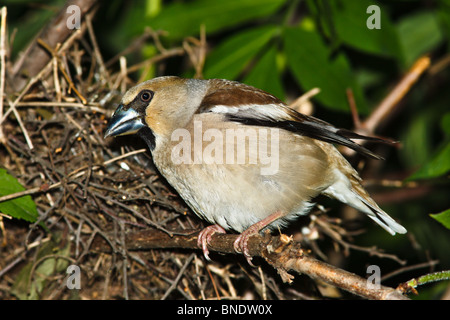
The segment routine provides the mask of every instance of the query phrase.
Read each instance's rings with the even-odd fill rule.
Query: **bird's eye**
[[[154,93],[148,90],[145,90],[140,93],[140,99],[144,102],[149,102],[152,98],[153,94]]]

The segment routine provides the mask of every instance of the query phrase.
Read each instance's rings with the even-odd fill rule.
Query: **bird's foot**
[[[251,262],[252,258],[249,252],[248,242],[250,237],[259,233],[263,229],[279,218],[283,217],[282,211],[278,211],[273,214],[258,222],[252,225],[241,233],[234,242],[234,250],[239,253],[240,251],[244,255],[250,265],[253,266],[255,265]]]
[[[212,261],[209,257],[209,251],[207,247],[211,240],[212,235],[217,232],[220,233],[226,233],[226,230],[220,226],[216,224],[217,225],[212,225],[205,228],[199,233],[197,243],[198,247],[201,248],[205,257],[208,261]]]
[[[234,250],[239,253],[243,254],[247,260],[247,261],[251,266],[255,266],[252,262],[252,257],[249,253],[248,242],[249,238],[254,235],[259,233],[259,230],[256,228],[251,228],[255,226],[256,225],[252,225],[238,236],[234,242]]]

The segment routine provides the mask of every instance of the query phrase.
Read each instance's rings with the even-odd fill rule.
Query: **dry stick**
[[[396,86],[371,114],[361,125],[362,129],[367,131],[373,133],[379,124],[393,109],[401,99],[402,99],[412,86],[418,80],[420,76],[430,65],[430,59],[427,55],[418,59],[407,73]]]
[[[0,117],[0,126],[3,122],[14,109],[13,109],[19,102],[33,85],[45,75],[50,70],[53,65],[52,61],[49,61],[45,67],[41,69],[39,73],[36,76],[29,79],[26,85],[12,104],[8,110],[4,113],[3,117]],[[85,27],[83,27],[79,30],[78,30],[72,34],[60,48],[58,52],[59,53],[63,51],[67,48],[79,37],[84,33]]]
[[[21,197],[26,195],[37,194],[35,193],[46,192],[60,187],[65,183],[62,181],[49,185],[45,184],[39,187],[37,187],[18,192],[0,197],[0,203],[6,201]],[[133,155],[146,152],[146,149],[139,149],[119,156],[112,159],[106,161],[101,165],[96,165],[92,167],[92,170],[96,170],[101,168],[114,162]],[[75,170],[66,177],[74,179],[84,175],[86,172],[87,165],[83,167]]]
[[[353,92],[351,88],[348,88],[346,91],[347,98],[351,112],[353,120],[354,125],[357,130],[359,130],[361,127],[361,123],[360,118],[358,113],[356,104]]]
[[[99,107],[99,103],[92,103],[84,104],[76,102],[52,102],[32,101],[29,101],[25,102],[19,102],[16,104],[16,108],[31,107],[38,107],[36,108],[45,107],[50,107],[73,108],[86,109],[88,110],[104,114],[109,113],[109,111],[104,109],[104,108]]]
[[[22,122],[19,114],[16,109],[16,107],[19,102],[32,86],[47,73],[51,69],[54,64],[53,60],[50,60],[34,77],[30,78],[14,102],[9,102],[10,108],[3,114],[0,113],[0,127],[3,122],[9,115],[12,111],[15,114],[30,149],[33,149],[33,145],[24,126]],[[84,26],[79,30],[77,30],[70,35],[63,45],[57,45],[58,49],[55,54],[56,55],[63,51],[71,45],[76,38],[80,37],[84,32],[85,28]],[[41,45],[46,43],[40,39],[37,40]],[[75,87],[75,92],[78,93],[78,92]],[[3,96],[1,96],[2,100],[3,102]],[[52,50],[49,51],[52,52]]]
[[[7,111],[11,110],[14,114],[24,136],[28,146],[31,151],[34,147],[30,137],[29,136],[28,132],[25,127],[24,123],[23,123],[20,115],[16,108],[14,103],[8,99],[9,100],[7,100],[10,107],[11,108]]]
[[[430,65],[430,59],[427,55],[417,60],[406,74],[395,87],[382,101],[364,122],[360,122],[357,111],[357,107],[354,100],[353,92],[349,88],[346,92],[351,110],[355,126],[355,131],[364,135],[373,135],[376,129],[384,118],[385,119],[394,109],[398,104],[398,103],[406,94],[414,84]],[[344,148],[342,149],[348,157],[355,154],[354,149]],[[390,142],[387,138],[385,142]]]
[[[56,100],[57,102],[61,102],[62,100],[62,94],[60,82],[58,74],[58,70],[59,64],[58,58],[54,55],[53,56],[52,62],[53,66],[53,79],[55,90]]]
[[[127,62],[126,58],[122,56],[119,59],[120,70],[114,82],[110,87],[110,91],[116,91],[119,86],[120,86],[120,91],[123,95],[126,91],[127,77]]]
[[[307,115],[311,115],[313,110],[312,105],[310,101],[312,97],[320,93],[320,89],[316,87],[311,89],[297,98],[289,104],[289,107],[299,112]]]
[[[199,79],[203,78],[203,68],[205,63],[206,51],[206,36],[205,27],[203,23],[200,27],[200,40],[192,37],[187,38],[183,43],[183,47],[187,53],[193,65],[195,70],[196,70],[195,77]],[[192,48],[190,43],[197,47],[197,51]]]
[[[342,245],[346,253],[350,249],[354,249],[360,251],[367,252],[371,256],[376,256],[382,258],[386,258],[391,259],[397,262],[402,265],[406,265],[406,261],[399,258],[396,255],[380,252],[376,246],[368,247],[364,247],[355,245],[344,241],[340,234],[331,229],[323,220],[319,218],[314,220],[317,225],[322,228],[322,232],[326,234],[332,238],[336,242]]]
[[[104,78],[106,80],[108,80],[109,76],[109,74],[106,68],[96,39],[94,31],[93,32],[92,20],[94,13],[88,13],[85,20],[87,25],[88,33],[92,43],[96,59],[99,65],[100,76]]]
[[[429,72],[430,75],[434,75],[442,71],[450,65],[450,54],[448,53],[438,60],[430,67]]]
[[[6,19],[7,11],[6,7],[2,7],[1,14],[1,25],[0,48],[1,65],[0,76],[0,119],[3,119],[3,104],[5,95],[4,94],[4,88],[5,84],[4,82],[5,78],[6,48]],[[14,113],[21,129],[24,134],[25,138],[30,149],[33,149],[33,145],[25,128],[21,119],[20,115],[17,111],[14,104],[13,104],[8,100],[11,109]],[[0,142],[5,144],[5,140],[2,128],[0,122]]]
[[[163,60],[173,56],[180,56],[184,54],[185,52],[183,48],[172,48],[174,49],[169,49],[158,55],[143,61],[131,66],[127,69],[127,74],[133,73],[133,72],[137,71],[146,66]]]
[[[99,1],[95,0],[72,0],[67,2],[55,18],[50,22],[47,25],[36,38],[40,38],[51,47],[56,47],[57,43],[63,43],[75,33],[79,30],[69,28],[67,23],[69,18],[72,18],[66,9],[71,5],[76,5],[80,10],[80,18],[82,19],[94,6]],[[40,70],[50,62],[51,58],[45,50],[34,40],[25,51],[21,58],[14,64],[13,69],[14,83],[19,91],[26,85],[26,80],[22,77],[24,73],[31,78],[40,73]]]
[[[170,293],[176,288],[181,278],[184,274],[185,271],[192,261],[195,255],[193,254],[191,254],[181,269],[176,278],[172,283],[161,299],[161,300],[165,300]]]
[[[311,257],[304,253],[299,244],[286,235],[272,236],[266,233],[265,237],[258,235],[250,237],[248,244],[250,255],[263,257],[267,262],[275,268],[285,282],[291,282],[293,277],[288,272],[293,271],[307,275],[315,279],[319,279],[351,293],[369,299],[389,300],[409,300],[393,288],[379,285],[375,287],[370,286],[367,280],[344,270],[335,267]],[[171,236],[161,231],[150,229],[126,234],[126,241],[129,250],[142,250],[172,248],[198,249],[197,242],[198,231],[192,230],[185,230],[186,234]],[[224,253],[235,253],[233,244],[238,235],[216,233],[212,237],[209,247],[209,250]],[[110,252],[111,248],[102,238],[98,238],[92,242],[92,250],[104,252]]]
[[[71,80],[69,76],[63,66],[58,52],[59,50],[60,44],[58,43],[55,49],[53,49],[43,41],[41,39],[37,39],[37,42],[49,52],[52,56],[52,64],[55,65],[55,63],[58,70],[62,73],[65,79],[69,86],[69,93],[72,89],[78,97],[79,97],[83,104],[87,104],[87,100],[84,97],[77,89]],[[59,86],[59,82],[55,81],[55,88],[57,82]]]
[[[339,288],[343,289],[351,293],[368,299],[377,300],[410,300],[398,291],[389,287],[379,285],[372,289],[368,284],[367,280],[347,271],[335,267],[313,258],[306,256],[296,259],[290,259],[283,263],[282,267],[287,270],[293,270],[297,272],[306,274],[313,279],[319,279]]]
[[[433,261],[428,261],[423,263],[419,263],[411,266],[403,267],[399,269],[384,275],[385,276],[382,276],[380,280],[383,281],[398,274],[407,272],[421,268],[432,267],[438,264],[439,262],[439,260],[431,260]]]
[[[122,57],[134,52],[135,51],[139,50],[146,42],[148,38],[152,36],[152,34],[154,31],[149,28],[146,28],[143,34],[138,37],[137,39],[133,40],[131,44],[123,50],[117,54],[105,63],[105,67],[108,68],[110,67]]]
[[[122,79],[120,83],[121,83],[121,93],[124,94],[127,90],[127,62],[126,58],[122,56],[121,58],[120,56],[120,74]]]
[[[125,237],[125,229],[124,224],[120,221],[118,222],[120,229],[120,239],[122,246],[121,245],[122,256],[123,262],[122,260],[123,266],[122,270],[123,272],[123,286],[124,284],[123,292],[125,300],[129,300],[128,289],[128,271],[127,273],[128,266],[127,249]]]

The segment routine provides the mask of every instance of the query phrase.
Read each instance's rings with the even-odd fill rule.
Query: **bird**
[[[144,140],[148,146],[157,169],[197,216],[211,223],[199,233],[197,242],[206,259],[210,260],[208,246],[214,234],[232,231],[240,233],[234,243],[234,251],[242,253],[251,265],[252,258],[249,252],[248,241],[250,237],[267,229],[272,230],[284,227],[296,218],[309,213],[317,196],[324,195],[350,206],[365,214],[392,235],[407,233],[406,229],[382,210],[363,187],[361,177],[335,146],[346,146],[369,158],[382,159],[378,155],[351,139],[361,139],[378,141],[379,138],[360,135],[350,130],[339,128],[315,117],[297,112],[275,96],[258,88],[235,81],[220,79],[195,79],[172,76],[161,76],[138,84],[127,91],[109,121],[104,138],[124,135],[135,134]]]

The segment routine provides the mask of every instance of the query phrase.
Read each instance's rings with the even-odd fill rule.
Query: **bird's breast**
[[[152,153],[155,164],[163,175],[198,216],[212,223],[216,223],[227,229],[231,229],[241,232],[251,225],[279,210],[285,213],[287,218],[306,212],[309,200],[319,194],[327,185],[327,157],[321,148],[309,142],[309,138],[301,137],[279,129],[232,124],[225,127],[215,126],[210,123],[193,121],[189,127],[174,130],[169,140],[155,148]]]

